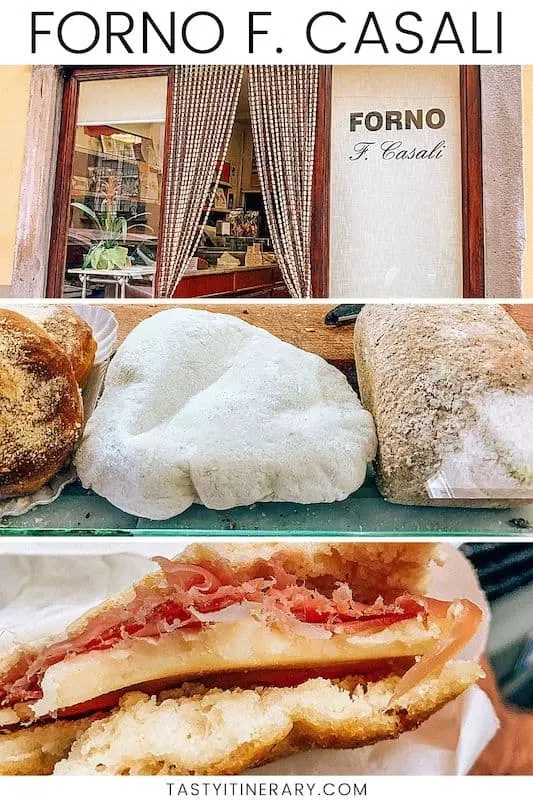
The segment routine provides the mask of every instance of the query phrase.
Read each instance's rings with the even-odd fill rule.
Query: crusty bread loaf
[[[48,775],[52,773],[55,765],[59,760],[66,757],[73,743],[91,724],[95,720],[95,716],[80,719],[48,723],[20,729],[12,732],[6,731],[0,731],[0,775]]]
[[[55,774],[72,775],[235,774],[299,751],[315,748],[354,748],[393,738],[418,726],[442,706],[459,695],[482,675],[479,665],[467,662],[456,662],[447,665],[438,678],[428,678],[388,709],[398,677],[392,676],[369,685],[356,676],[342,681],[312,679],[296,687],[283,689],[272,688],[248,690],[207,690],[199,684],[186,685],[178,692],[164,694],[158,698],[136,693],[123,697],[120,708],[104,719],[95,722],[75,742],[67,759],[56,765]]]
[[[393,304],[389,305],[366,305],[359,316],[355,328],[355,354],[359,387],[363,404],[373,414],[379,441],[376,468],[378,487],[387,501],[406,504],[505,507],[533,499],[533,437],[528,435],[533,428],[533,353],[526,335],[501,306],[484,304],[424,305]]]
[[[26,303],[22,304],[7,304],[7,307],[22,314],[43,327],[48,334],[68,356],[78,383],[83,389],[93,365],[97,347],[90,325],[70,307],[60,303],[49,303],[31,304]]]
[[[47,482],[61,467],[74,450],[82,430],[83,408],[79,388],[68,357],[42,328],[21,314],[0,308],[0,500],[35,492]]]

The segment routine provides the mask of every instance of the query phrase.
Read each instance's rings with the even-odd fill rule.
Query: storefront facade
[[[147,296],[262,295],[261,280],[270,296],[317,297],[440,297],[527,296],[531,289],[531,266],[526,248],[526,218],[532,119],[521,111],[532,80],[524,67],[301,67],[298,74],[282,75],[277,67],[257,68],[249,75],[236,66],[216,81],[172,67],[94,68],[67,70],[53,67],[17,68],[30,96],[22,167],[17,229],[5,232],[13,254],[12,295],[62,297],[67,272],[86,255],[87,197],[109,198],[109,179],[102,189],[100,162],[121,159],[120,186],[128,186],[128,203],[118,216],[133,220],[127,235],[148,265]],[[274,252],[253,269],[214,268],[192,278],[187,263],[198,254],[198,229],[218,226],[242,199],[252,209],[257,193],[263,196],[265,229],[255,236]],[[274,109],[278,82],[292,82],[293,108]],[[239,117],[243,82],[248,81],[249,122]],[[225,182],[212,168],[227,154],[232,176]],[[234,137],[237,125],[243,127],[241,160],[235,155]],[[197,167],[184,187],[184,161]],[[196,150],[182,151],[196,129]],[[193,97],[200,85],[202,100],[196,108]],[[9,263],[4,255],[5,284],[9,283]],[[185,131],[177,130],[176,119],[185,120]],[[259,161],[254,177],[249,161]],[[123,166],[135,162],[135,175]],[[246,148],[246,124],[252,145]]]

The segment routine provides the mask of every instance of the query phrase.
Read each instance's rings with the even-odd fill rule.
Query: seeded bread
[[[64,304],[54,303],[47,303],[31,304],[26,303],[22,304],[6,304],[7,307],[24,315],[41,326],[66,354],[70,361],[78,384],[83,388],[93,365],[97,347],[90,325],[78,314],[72,309]]]
[[[16,312],[0,308],[0,500],[33,493],[43,486],[61,467],[74,450],[82,430],[83,409],[80,391],[68,357],[42,327]]]

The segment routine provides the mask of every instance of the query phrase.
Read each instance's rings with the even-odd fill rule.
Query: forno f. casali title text
[[[149,11],[126,9],[100,12],[75,10],[63,13],[52,10],[30,11],[31,39],[31,53],[37,55],[52,44],[67,53],[84,54],[96,51],[113,56],[193,53],[203,57],[231,47],[235,53],[235,36],[228,36],[228,31],[234,31],[237,17],[241,40],[237,43],[241,55],[289,56],[292,46],[303,47],[311,53],[325,55],[344,53],[364,57],[393,54],[439,56],[443,53],[460,56],[502,55],[504,44],[504,15],[502,11],[482,10],[459,14],[448,11],[436,13],[427,9],[407,10],[391,15],[374,11],[362,11],[354,4],[350,14],[334,10],[324,10],[307,17],[303,8],[298,11],[299,30],[291,27],[289,39],[284,15],[272,11],[200,10],[186,14],[153,8]]]

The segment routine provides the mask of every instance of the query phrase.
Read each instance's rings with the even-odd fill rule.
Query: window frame
[[[481,72],[479,66],[459,66],[460,76],[461,159],[462,209],[462,270],[463,298],[485,298],[485,278],[482,139],[481,88]],[[315,166],[312,205],[311,252],[313,297],[324,298],[329,296],[329,234],[330,214],[332,66],[320,66],[319,74],[317,125],[315,147]]]
[[[53,200],[51,239],[49,252],[46,297],[63,298],[71,192],[77,116],[78,110],[80,83],[86,81],[107,80],[161,76],[167,76],[167,97],[165,127],[165,149],[163,161],[161,204],[161,228],[165,223],[165,193],[168,159],[168,149],[166,145],[170,132],[171,116],[169,112],[173,104],[174,76],[174,67],[165,65],[145,66],[125,66],[108,67],[77,67],[65,69],[55,182]],[[157,264],[159,263],[160,247],[157,251]]]

